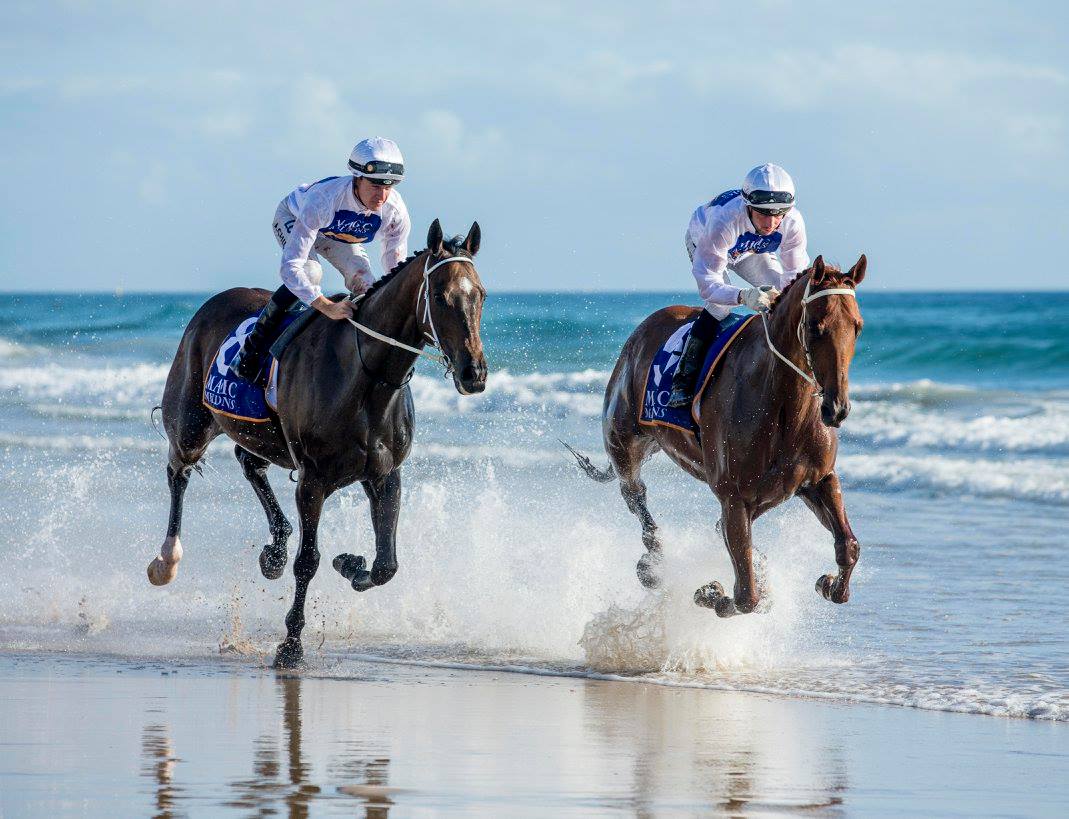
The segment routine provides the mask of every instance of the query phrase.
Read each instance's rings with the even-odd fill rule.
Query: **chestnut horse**
[[[357,319],[366,329],[316,316],[290,344],[280,362],[277,415],[260,424],[212,413],[201,403],[203,384],[223,340],[241,321],[260,310],[271,295],[267,290],[235,288],[212,297],[198,310],[185,330],[167,379],[162,404],[163,420],[169,443],[167,474],[171,495],[170,515],[164,547],[148,567],[149,581],[158,586],[174,580],[183,551],[179,539],[184,494],[190,474],[213,439],[224,433],[236,442],[235,453],[266,512],[273,542],[263,547],[259,563],[265,578],[280,578],[287,562],[286,541],[292,531],[265,476],[269,463],[297,472],[296,504],[300,523],[300,543],[294,562],[295,598],[285,620],[288,634],[276,653],[275,666],[290,667],[303,661],[302,636],[306,590],[319,565],[317,530],[324,501],[337,490],[360,480],[369,499],[377,554],[369,572],[363,556],[339,555],[332,564],[360,592],[388,582],[398,570],[395,541],[401,491],[400,467],[411,448],[415,413],[408,382],[414,363],[428,341],[436,344],[460,394],[475,394],[485,389],[487,366],[479,333],[485,293],[473,261],[481,240],[477,222],[466,237],[445,241],[437,219],[428,233],[428,247],[376,282],[358,304]]]
[[[708,484],[721,503],[720,529],[734,568],[735,582],[732,597],[714,580],[694,592],[695,604],[714,609],[721,618],[754,611],[761,596],[754,570],[750,527],[756,518],[797,494],[834,536],[838,575],[823,575],[816,582],[818,592],[836,604],[848,601],[850,576],[861,552],[846,515],[836,466],[837,429],[849,412],[848,371],[863,322],[853,292],[864,278],[867,261],[864,255],[846,274],[819,258],[784,290],[767,318],[749,323],[725,354],[710,386],[699,399],[699,437],[671,427],[638,424],[648,370],[661,345],[684,323],[697,317],[695,309],[679,306],[661,309],[642,322],[625,343],[606,390],[603,412],[603,438],[611,467],[602,470],[573,450],[585,474],[604,483],[617,477],[627,507],[641,520],[643,541],[647,549],[637,566],[640,581],[650,589],[659,585],[662,548],[646,502],[646,487],[640,476],[642,464],[660,449],[685,471]]]

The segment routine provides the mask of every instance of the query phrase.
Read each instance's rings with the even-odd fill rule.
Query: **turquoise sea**
[[[557,441],[564,438],[603,463],[599,425],[603,389],[621,343],[640,320],[661,305],[694,302],[691,294],[490,294],[482,333],[492,373],[485,394],[465,399],[431,366],[421,365],[412,385],[417,414],[416,446],[404,470],[405,496],[399,532],[400,573],[388,586],[357,596],[328,565],[333,553],[371,550],[364,492],[345,490],[329,500],[321,532],[324,560],[310,596],[309,640],[314,672],[342,676],[363,656],[541,672],[629,676],[649,683],[737,689],[1055,721],[1069,720],[1069,604],[1065,597],[1069,565],[1069,294],[881,294],[862,291],[859,300],[866,323],[852,372],[853,412],[842,427],[839,464],[850,514],[863,548],[850,603],[837,608],[814,593],[813,581],[835,567],[831,539],[800,502],[790,502],[758,522],[754,542],[768,558],[772,611],[725,621],[690,604],[692,590],[714,578],[730,586],[730,564],[714,528],[718,509],[708,491],[658,455],[647,468],[651,510],[662,526],[668,561],[667,592],[653,596],[639,586],[632,568],[643,550],[637,525],[614,488],[583,479]],[[162,590],[148,586],[143,570],[162,540],[167,506],[163,442],[148,424],[182,329],[206,295],[73,295],[0,295],[0,563],[0,648],[148,656],[217,657],[221,642],[269,653],[279,638],[293,580],[263,581],[255,559],[267,533],[262,514],[225,441],[217,441],[187,495],[184,560],[178,581]],[[293,521],[287,473],[274,469],[272,479]]]

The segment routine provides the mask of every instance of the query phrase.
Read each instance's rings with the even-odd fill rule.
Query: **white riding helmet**
[[[743,196],[749,206],[762,210],[785,211],[794,205],[795,186],[790,176],[783,168],[773,164],[766,163],[751,170],[745,178],[742,189]]]
[[[380,137],[372,137],[361,141],[353,148],[348,165],[353,175],[357,177],[365,177],[383,185],[392,186],[403,180],[404,171],[402,155],[396,143],[389,139]]]

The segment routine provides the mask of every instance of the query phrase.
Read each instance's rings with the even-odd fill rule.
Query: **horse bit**
[[[848,295],[856,298],[856,291],[852,288],[829,288],[810,294],[811,278],[806,284],[802,299],[802,313],[797,327],[796,334],[803,348],[807,367],[813,375],[809,375],[803,371],[785,356],[774,346],[769,333],[767,317],[767,312],[761,313],[767,343],[771,351],[815,389],[814,396],[823,398],[823,390],[821,386],[816,380],[805,328],[807,321],[807,304],[817,299],[833,295]]]

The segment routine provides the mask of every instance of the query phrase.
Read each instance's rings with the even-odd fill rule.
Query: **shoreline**
[[[556,666],[473,659],[469,661],[428,657],[403,657],[382,653],[353,651],[341,646],[335,648],[328,643],[324,651],[322,643],[309,655],[307,668],[295,672],[309,678],[340,681],[351,679],[345,667],[357,664],[410,667],[419,669],[516,675],[537,678],[577,680],[656,686],[661,688],[719,692],[852,707],[884,707],[904,710],[1056,725],[1069,725],[1069,720],[1058,710],[1034,708],[1032,713],[999,712],[973,702],[958,706],[950,703],[928,704],[850,692],[822,691],[800,688],[787,690],[767,685],[669,677],[673,672],[613,672],[568,665],[563,661]],[[206,674],[244,669],[251,673],[288,673],[271,667],[275,646],[256,637],[223,635],[216,653],[195,652],[151,655],[125,653],[102,646],[89,649],[34,647],[19,648],[0,630],[0,666],[6,658],[54,659],[88,663],[107,662],[172,665],[181,668],[198,668]]]
[[[629,812],[770,812],[1059,815],[1069,803],[1069,785],[1061,774],[1069,761],[1069,729],[1037,720],[968,719],[971,715],[871,704],[836,703],[744,692],[657,685],[621,685],[621,681],[455,668],[411,662],[354,660],[348,677],[271,671],[255,660],[135,659],[0,652],[0,815],[80,815],[289,810],[387,815],[393,805],[402,813],[528,815]]]

